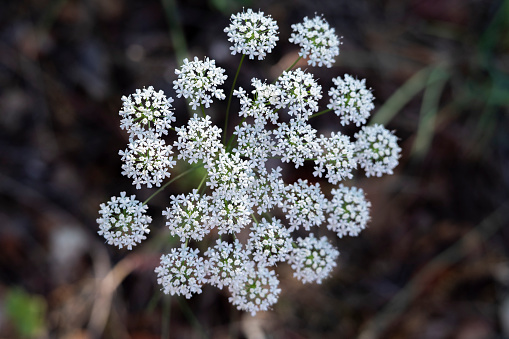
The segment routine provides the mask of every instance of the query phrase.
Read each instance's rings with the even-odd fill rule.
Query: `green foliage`
[[[4,308],[7,316],[17,332],[18,335],[24,338],[34,338],[40,335],[44,330],[45,324],[46,302],[41,296],[30,294],[20,288],[13,288],[8,291],[4,303]]]

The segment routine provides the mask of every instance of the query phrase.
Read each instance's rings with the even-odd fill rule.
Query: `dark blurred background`
[[[0,5],[0,338],[264,338],[456,338],[460,339],[509,338],[509,0],[360,0],[292,1],[212,0],[208,1],[46,0],[19,1],[3,0]],[[154,190],[134,190],[129,179],[121,176],[118,150],[126,147],[127,136],[119,128],[120,97],[149,84],[173,97],[174,70],[184,56],[213,57],[229,76],[225,87],[228,92],[240,57],[230,55],[224,28],[242,7],[258,8],[278,21],[281,41],[265,61],[245,61],[238,83],[247,89],[252,76],[272,80],[297,57],[297,47],[289,43],[290,25],[321,12],[344,41],[333,69],[322,69],[298,65],[314,73],[327,93],[332,78],[347,73],[366,79],[377,99],[372,122],[383,123],[397,134],[404,153],[394,175],[368,179],[359,171],[350,183],[363,188],[372,204],[372,219],[368,228],[357,238],[338,239],[329,234],[341,253],[335,273],[320,285],[301,285],[285,264],[278,267],[282,293],[272,312],[260,312],[255,318],[237,311],[227,302],[227,294],[210,287],[190,300],[161,295],[153,270],[169,239],[160,213],[171,193],[188,191],[193,177],[175,185],[150,202],[154,222],[148,242],[129,252],[108,246],[97,233],[98,205],[123,190],[145,200]],[[340,127],[337,116],[321,116],[314,124],[321,134]],[[177,125],[183,125],[189,112],[184,101],[175,100]],[[221,102],[213,109],[220,124]]]

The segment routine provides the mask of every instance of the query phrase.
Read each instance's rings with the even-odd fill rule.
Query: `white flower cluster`
[[[357,164],[355,160],[355,146],[346,135],[339,133],[332,132],[330,137],[328,139],[322,135],[320,136],[319,143],[323,150],[316,155],[315,166],[315,172],[312,174],[321,178],[326,169],[327,171],[325,176],[331,184],[336,184],[345,178],[350,179],[353,177],[352,170],[356,168]]]
[[[183,194],[175,196],[171,196],[170,206],[164,211],[162,213],[167,219],[166,225],[170,230],[172,236],[177,236],[181,239],[185,239],[202,240],[204,236],[210,232],[209,211],[209,200],[207,196],[203,196],[198,193],[196,189],[192,193],[185,195]]]
[[[201,288],[206,281],[206,272],[203,258],[198,255],[199,249],[192,249],[182,244],[180,248],[173,248],[169,254],[161,255],[161,264],[155,270],[158,276],[157,282],[163,287],[164,294],[178,295],[182,295],[189,299],[193,293],[202,293]]]
[[[341,77],[333,78],[332,81],[338,87],[333,87],[329,90],[330,102],[327,106],[329,109],[333,109],[336,114],[341,117],[341,123],[343,126],[353,122],[358,127],[365,124],[370,115],[370,112],[375,108],[373,103],[374,97],[370,90],[366,89],[365,80],[366,79],[358,80],[347,74],[345,74],[343,80]]]
[[[312,232],[308,237],[304,238],[299,237],[296,241],[296,247],[289,257],[289,262],[295,271],[293,275],[304,283],[313,282],[321,284],[322,280],[328,277],[332,270],[336,265],[336,260],[340,253],[328,242],[327,237],[324,236],[319,239],[315,237]]]
[[[254,13],[251,8],[246,11],[231,16],[231,25],[223,30],[228,34],[228,41],[233,44],[230,48],[233,55],[238,53],[248,55],[250,59],[254,59],[255,55],[259,60],[263,60],[267,54],[271,52],[279,39],[277,35],[278,33],[278,26],[276,21],[272,20],[270,16],[265,16],[263,12]]]
[[[143,90],[137,89],[134,94],[122,97],[123,107],[119,112],[121,119],[120,127],[129,133],[129,145],[124,151],[120,150],[118,154],[122,156],[122,174],[133,179],[133,184],[139,190],[143,184],[149,187],[161,185],[162,181],[170,176],[169,168],[171,168],[176,164],[171,155],[173,153],[171,145],[167,145],[161,135],[166,135],[171,127],[171,123],[175,121],[171,104],[174,99],[166,97],[163,91],[156,91],[151,85]]]
[[[137,138],[130,140],[127,150],[120,150],[118,154],[122,156],[121,160],[125,163],[122,164],[122,174],[133,179],[133,183],[138,190],[145,183],[149,189],[153,185],[160,186],[163,180],[171,175],[169,171],[176,163],[171,155],[172,153],[172,145],[166,145],[165,141],[156,134],[148,131]]]
[[[101,216],[96,222],[100,225],[98,234],[103,236],[110,245],[118,246],[120,248],[126,247],[130,250],[139,243],[147,238],[146,236],[150,231],[148,227],[152,220],[151,217],[146,215],[147,206],[136,200],[134,195],[126,196],[126,192],[121,192],[119,197],[113,197],[105,204],[101,204],[99,212]]]
[[[271,223],[263,219],[260,223],[256,223],[252,226],[248,245],[248,248],[251,252],[253,256],[253,260],[257,262],[265,263],[269,266],[273,266],[278,262],[284,262],[288,253],[292,250],[292,243],[290,234],[290,230],[283,225],[280,220],[274,219]]]
[[[188,121],[187,126],[179,127],[175,128],[178,138],[174,145],[179,152],[178,159],[182,159],[194,163],[203,160],[207,162],[213,159],[223,147],[220,140],[221,129],[214,125],[213,126],[209,115],[200,119],[196,114]]]
[[[175,73],[179,78],[173,81],[174,87],[178,97],[183,97],[190,100],[189,104],[193,110],[202,104],[205,108],[209,108],[213,97],[221,100],[225,99],[225,95],[223,89],[219,89],[218,86],[222,86],[227,78],[224,74],[225,70],[215,65],[215,60],[205,57],[204,62],[195,57],[193,61],[189,61],[187,58],[183,60],[183,64],[180,69],[175,69]]]
[[[307,180],[298,179],[296,183],[288,185],[286,195],[280,204],[282,211],[286,213],[286,218],[288,219],[289,225],[288,229],[290,232],[296,230],[301,226],[308,232],[312,226],[318,226],[322,224],[325,219],[324,213],[326,208],[327,201],[320,188],[319,183],[309,184]]]
[[[249,93],[241,87],[233,88],[231,93],[240,101],[238,114],[241,121],[228,138],[206,111],[215,98],[224,99],[225,70],[215,66],[215,61],[207,58],[202,61],[195,57],[193,62],[185,59],[182,67],[174,72],[179,76],[173,83],[176,95],[188,99],[193,110],[200,109],[202,116],[195,114],[180,127],[171,127],[175,120],[171,106],[172,99],[149,87],[122,99],[121,127],[129,133],[129,145],[125,151],[119,151],[122,158],[122,173],[132,179],[135,188],[161,186],[176,163],[172,155],[175,148],[177,160],[193,166],[188,171],[203,167],[203,177],[190,193],[170,195],[168,207],[162,212],[170,235],[179,239],[180,246],[161,256],[161,263],[155,270],[163,293],[188,297],[202,292],[203,285],[207,283],[222,289],[226,287],[230,295],[229,301],[239,309],[254,314],[271,308],[277,301],[281,292],[276,267],[287,262],[294,271],[294,276],[304,283],[322,283],[334,269],[339,252],[321,232],[334,232],[339,237],[356,236],[368,225],[370,205],[362,190],[344,185],[343,180],[352,178],[357,167],[363,168],[368,176],[391,173],[398,162],[400,150],[396,137],[381,125],[365,126],[355,134],[355,140],[339,131],[331,132],[329,136],[321,134],[311,125],[310,120],[333,109],[341,118],[342,125],[352,121],[358,126],[365,124],[373,105],[371,91],[366,89],[364,80],[358,81],[347,75],[333,79],[335,86],[329,90],[330,102],[328,109],[318,111],[323,89],[312,74],[299,68],[286,70],[272,82],[254,78],[250,81],[253,88]],[[130,249],[146,237],[151,218],[145,215],[146,205],[123,193],[100,206],[99,233],[111,244]],[[230,26],[225,30],[232,45],[231,54],[241,53],[260,60],[273,49],[277,40],[277,24],[269,17],[249,10],[232,16]],[[340,42],[334,31],[321,16],[296,25],[290,41],[302,45],[300,56],[309,57],[309,64],[330,67],[338,54]],[[314,180],[299,178],[289,183],[282,172],[283,163],[290,163],[297,168],[308,165],[314,166]],[[322,187],[316,178],[324,178],[328,182]],[[173,143],[167,144],[163,137],[173,137]]]
[[[292,71],[284,71],[283,73],[278,79],[275,85],[279,90],[280,96],[280,101],[279,105],[282,107],[288,107],[288,114],[295,117],[300,120],[307,120],[313,113],[318,111],[318,101],[322,98],[321,87],[314,79],[312,74],[306,73],[299,68]]]
[[[131,137],[140,136],[149,131],[158,135],[164,134],[168,134],[168,130],[175,119],[173,115],[172,106],[173,98],[167,98],[162,90],[156,92],[152,86],[142,89],[144,90],[137,89],[135,93],[131,95],[122,97],[123,105],[123,109],[118,112],[121,117],[121,122],[120,127],[128,131]]]
[[[337,189],[332,189],[331,193],[333,197],[326,211],[330,213],[328,220],[328,229],[337,233],[338,237],[341,238],[346,235],[353,236],[357,236],[364,229],[365,229],[369,220],[369,208],[371,207],[371,203],[365,199],[364,191],[360,188],[352,187],[347,187],[342,184],[341,183]]]
[[[236,239],[231,243],[217,239],[215,247],[209,247],[208,250],[203,254],[208,258],[205,262],[206,270],[208,273],[208,282],[212,285],[222,289],[225,286],[231,286],[234,278],[245,274],[244,271],[246,268],[245,264],[250,262],[248,254],[243,245]]]
[[[316,16],[312,19],[305,17],[302,23],[294,24],[291,26],[294,32],[291,35],[290,42],[297,44],[301,47],[300,56],[309,58],[308,64],[312,66],[318,65],[320,68],[324,65],[329,68],[331,67],[335,60],[335,57],[339,55],[339,45],[342,44],[335,33],[335,29],[330,27],[328,22],[321,16]]]
[[[397,143],[397,137],[382,125],[376,124],[372,126],[364,126],[359,132],[355,134],[356,142],[356,154],[357,160],[361,167],[365,169],[367,177],[372,176],[380,177],[384,174],[393,174],[393,170],[397,165],[401,150]]]

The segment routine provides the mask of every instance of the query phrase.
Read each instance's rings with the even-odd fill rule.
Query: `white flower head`
[[[350,122],[355,123],[358,127],[365,124],[370,115],[370,112],[375,108],[373,103],[374,97],[370,89],[366,89],[365,79],[360,80],[356,79],[346,73],[343,80],[341,77],[332,78],[332,81],[336,87],[331,87],[328,93],[330,97],[330,102],[327,106],[328,108],[333,110],[337,115],[341,117],[341,123],[343,126],[349,124]]]
[[[148,227],[152,220],[150,216],[146,215],[148,207],[135,199],[135,195],[126,196],[126,192],[121,192],[119,197],[114,196],[106,203],[101,203],[99,212],[100,216],[97,220],[99,227],[98,234],[103,236],[110,245],[118,246],[120,248],[126,247],[130,250],[139,243],[147,238],[146,236],[150,231]]]
[[[167,218],[166,226],[168,226],[172,236],[177,235],[182,242],[192,239],[198,241],[202,240],[204,236],[210,232],[211,226],[209,222],[209,197],[198,194],[197,189],[186,195],[183,194],[170,197],[170,206],[164,211],[161,213]]]
[[[270,172],[266,170],[262,171],[256,178],[252,185],[249,189],[248,194],[254,203],[252,204],[257,206],[257,213],[260,214],[269,212],[274,207],[283,200],[286,193],[286,187],[281,175],[281,167],[271,168]]]
[[[216,190],[212,192],[210,207],[211,217],[210,219],[211,227],[217,227],[219,235],[224,234],[231,234],[238,233],[250,223],[251,219],[250,217],[253,212],[252,209],[252,204],[248,197],[242,196],[241,191],[233,192],[231,191],[226,195]],[[228,198],[224,198],[231,193],[235,193]]]
[[[171,236],[179,238],[181,244],[160,257],[160,265],[154,270],[163,293],[187,297],[201,293],[205,282],[221,289],[226,286],[230,295],[229,302],[240,310],[254,314],[270,309],[277,301],[281,292],[278,277],[273,268],[287,261],[298,281],[320,283],[332,273],[339,251],[324,237],[317,237],[310,232],[324,224],[339,237],[356,236],[367,226],[371,204],[366,199],[362,189],[345,187],[341,182],[351,178],[358,165],[365,170],[367,176],[380,176],[385,173],[392,174],[401,152],[395,136],[381,125],[365,126],[374,107],[371,89],[367,88],[365,79],[357,80],[348,74],[332,79],[327,109],[319,111],[319,103],[323,98],[322,87],[312,74],[300,68],[293,69],[294,64],[273,81],[252,77],[250,90],[232,87],[231,95],[240,101],[233,134],[227,136],[204,111],[216,101],[226,99],[223,86],[227,78],[225,69],[218,67],[213,59],[196,57],[183,60],[182,66],[175,70],[173,85],[177,98],[186,98],[193,110],[200,109],[203,117],[196,114],[180,127],[175,127],[173,100],[151,86],[122,97],[123,104],[120,110],[121,128],[129,133],[129,144],[119,152],[122,162],[122,174],[131,179],[136,188],[167,185],[177,160],[197,165],[177,177],[203,166],[204,174],[193,190],[170,196],[169,203],[162,213]],[[146,214],[147,206],[124,192],[100,205],[99,232],[109,244],[130,250],[147,237],[152,218]],[[224,29],[229,41],[232,55],[242,54],[242,58],[263,60],[272,52],[279,40],[279,27],[270,15],[248,9],[231,16],[229,26]],[[341,39],[321,14],[292,25],[290,42],[300,46],[299,59],[306,58],[309,65],[330,68],[339,54]],[[337,131],[321,136],[309,119],[333,110],[341,119],[341,125],[354,124],[359,127],[354,139]],[[307,165],[314,166],[313,176],[328,180],[327,186],[336,186],[325,196],[319,183],[298,178],[285,183],[279,162],[290,163],[297,168]],[[172,130],[176,133],[168,145],[164,139]],[[232,124],[225,111],[227,127]]]
[[[153,131],[158,135],[167,134],[172,122],[176,120],[173,114],[172,107],[173,98],[167,98],[162,90],[156,92],[152,86],[147,87],[149,88],[137,89],[135,93],[131,95],[122,97],[123,106],[119,113],[122,119],[120,127],[128,131],[131,137],[146,133],[148,130]]]
[[[288,123],[278,123],[278,128],[273,131],[276,141],[276,145],[272,152],[274,157],[281,156],[281,161],[289,163],[290,162],[294,163],[296,168],[303,166],[306,159],[313,159],[320,151],[320,146],[316,138],[316,130],[309,124],[302,120],[297,119],[293,119]]]
[[[317,238],[311,233],[307,238],[298,238],[296,242],[296,247],[294,247],[289,255],[288,261],[294,271],[294,277],[302,281],[303,283],[314,282],[321,284],[322,280],[328,277],[336,265],[336,260],[340,253],[328,242],[327,237],[324,236],[319,239]]]
[[[210,161],[216,157],[219,151],[223,149],[220,138],[221,138],[221,129],[214,125],[212,123],[210,116],[199,117],[194,113],[194,117],[188,120],[187,125],[175,128],[178,138],[174,143],[174,146],[179,150],[178,159],[187,160],[190,164],[203,160],[206,162]]]
[[[210,161],[204,166],[208,174],[206,185],[212,190],[210,207],[211,217],[210,222],[213,226],[218,228],[218,234],[231,234],[240,232],[244,227],[250,223],[251,218],[253,203],[248,194],[250,188],[255,180],[255,176],[253,170],[253,164],[247,160],[241,159],[238,153],[229,153],[222,150],[217,158]]]
[[[180,69],[176,69],[174,73],[178,75],[178,79],[173,81],[174,87],[178,97],[191,98],[190,104],[193,110],[202,105],[206,108],[210,107],[214,97],[220,100],[225,100],[224,90],[217,87],[223,85],[227,77],[224,73],[224,69],[215,65],[215,60],[205,57],[204,61],[200,60],[195,56],[193,61],[189,61],[186,57],[183,61],[183,64]]]
[[[298,229],[302,226],[309,231],[311,226],[320,226],[325,219],[324,213],[328,205],[327,200],[322,192],[318,183],[310,184],[307,180],[303,180],[299,178],[297,182],[287,186],[286,194],[283,201],[279,204],[285,214],[289,222],[289,231],[291,232]]]
[[[233,56],[238,53],[248,55],[250,59],[254,59],[255,55],[260,61],[264,59],[267,53],[270,53],[275,46],[278,39],[278,24],[272,19],[270,15],[266,16],[260,11],[257,13],[253,12],[251,8],[246,11],[231,16],[231,24],[223,30],[228,34],[228,41],[234,45],[229,48]]]
[[[268,84],[254,77],[251,81],[254,90],[252,90],[253,98],[249,97],[244,89],[240,87],[239,89],[234,91],[234,95],[239,98],[241,106],[239,113],[239,117],[253,117],[257,125],[264,126],[269,121],[276,124],[279,117],[278,110],[284,106],[281,100],[282,96],[282,89],[274,84]]]
[[[270,222],[264,218],[258,223],[254,223],[251,228],[251,232],[249,236],[248,247],[251,251],[253,256],[253,260],[267,266],[273,266],[278,262],[282,262],[286,260],[287,254],[292,250],[292,239],[289,230],[283,226],[280,220],[274,219]]]
[[[361,188],[352,187],[350,188],[340,184],[338,188],[331,191],[333,197],[329,204],[327,211],[329,215],[327,228],[332,231],[336,232],[339,238],[347,235],[352,236],[356,236],[364,229],[365,229],[370,218],[369,215],[369,210],[371,206],[370,202],[366,200],[364,192]]]
[[[133,184],[139,190],[143,184],[150,188],[154,185],[159,187],[164,179],[170,177],[169,168],[172,168],[176,163],[171,155],[172,153],[172,145],[166,145],[165,141],[155,133],[149,131],[137,138],[131,139],[126,150],[120,150],[118,154],[122,156],[122,174],[129,178],[133,178]]]
[[[288,107],[289,115],[294,116],[301,120],[307,120],[309,116],[318,111],[318,102],[322,97],[321,87],[316,81],[311,73],[305,72],[299,68],[289,71],[284,71],[283,73],[278,79],[275,85],[281,89],[281,106]]]
[[[197,249],[194,250],[182,244],[180,248],[172,248],[169,254],[162,255],[160,261],[160,266],[154,268],[158,278],[157,281],[162,287],[163,293],[174,295],[183,295],[189,300],[193,293],[200,294],[202,291],[201,287],[207,282],[206,275],[205,266],[203,258],[198,256],[199,250]]]
[[[330,137],[328,138],[321,135],[319,140],[320,146],[323,148],[323,152],[318,153],[315,159],[314,176],[322,177],[322,173],[326,172],[325,176],[331,184],[336,184],[340,181],[346,178],[351,179],[353,176],[351,171],[357,167],[355,156],[355,145],[350,141],[349,137],[340,133],[336,133],[332,132]]]
[[[231,153],[221,150],[218,155],[218,157],[207,162],[204,166],[208,173],[207,181],[206,185],[228,198],[236,191],[242,191],[250,187],[255,179],[255,175],[253,169],[253,165],[250,161],[242,159],[239,153]]]
[[[271,306],[277,302],[281,290],[279,287],[279,281],[275,272],[263,266],[245,263],[247,268],[244,275],[238,275],[229,286],[229,290],[232,295],[229,299],[230,303],[237,306],[237,309],[249,312],[254,316],[259,311],[265,311],[269,310]]]
[[[339,45],[343,44],[335,33],[335,29],[330,27],[328,22],[321,16],[315,16],[312,20],[307,17],[304,18],[302,23],[294,24],[292,26],[293,32],[289,40],[292,43],[298,44],[301,48],[299,55],[305,58],[308,58],[308,64],[312,66],[318,65],[320,68],[324,65],[329,68],[330,68],[335,61],[335,57],[339,55]]]
[[[240,125],[236,126],[233,134],[237,136],[237,146],[231,151],[237,152],[243,156],[249,158],[252,163],[258,168],[261,169],[265,168],[265,164],[267,160],[271,155],[272,150],[274,147],[274,142],[271,138],[272,134],[271,130],[265,129],[263,125],[258,121],[253,124],[249,124],[245,121]]]
[[[211,285],[215,286],[221,289],[225,286],[231,285],[232,281],[240,275],[244,276],[246,268],[250,267],[245,265],[250,261],[249,258],[250,252],[236,239],[233,244],[217,239],[215,246],[208,248],[204,254],[207,259],[205,262],[208,281]]]
[[[393,174],[393,170],[398,164],[398,160],[400,156],[401,149],[397,143],[397,137],[382,125],[376,124],[372,126],[364,126],[361,131],[355,134],[356,157],[359,164],[365,171],[367,177],[374,176],[380,177],[383,174]]]

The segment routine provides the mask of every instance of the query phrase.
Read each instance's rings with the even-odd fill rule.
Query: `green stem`
[[[328,108],[330,109],[326,109],[317,113],[316,113],[309,117],[309,119],[320,116],[320,115],[324,114],[333,110],[332,108]]]
[[[245,57],[245,54],[243,54],[239,63],[234,79],[230,92],[226,111],[225,124],[223,134],[223,144],[225,143],[226,139],[226,135],[227,131],[228,123],[229,112],[233,95],[233,94],[238,76],[240,72],[241,67]]]
[[[285,71],[287,72],[291,70],[303,57],[301,56],[299,56],[290,67],[288,67]]]
[[[203,117],[207,116],[206,115],[205,113],[205,109],[203,105],[203,104],[200,104],[201,112]]]
[[[257,219],[254,214],[253,212],[251,215],[252,218],[255,222],[257,225],[259,223]]]
[[[197,191],[201,191],[200,190],[203,184],[208,176],[208,174],[205,174],[200,183],[198,187],[197,186]]]
[[[174,178],[170,180],[162,186],[148,198],[143,202],[143,205],[147,204],[151,199],[162,191],[169,185],[178,179],[195,170],[198,168],[203,166],[203,163],[199,164],[198,164],[187,170],[174,177]]]
[[[170,338],[170,322],[171,302],[171,298],[169,295],[165,295],[163,298],[162,322],[161,337],[161,338],[168,339]]]

